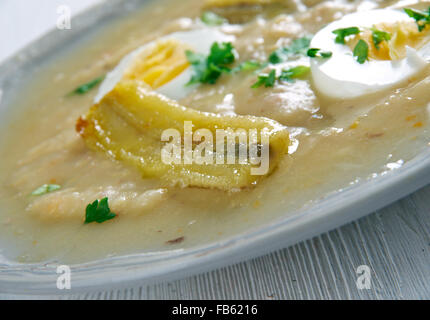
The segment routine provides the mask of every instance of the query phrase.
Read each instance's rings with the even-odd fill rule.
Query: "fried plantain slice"
[[[76,129],[91,149],[104,152],[115,159],[136,166],[145,178],[158,178],[170,185],[191,186],[229,190],[251,186],[274,169],[287,152],[290,143],[289,134],[285,127],[274,121],[266,118],[249,116],[223,116],[211,113],[206,113],[184,107],[173,101],[152,91],[137,81],[122,81],[97,104],[92,107],[86,116],[79,119],[76,125]],[[252,157],[251,149],[256,147],[249,144],[251,134],[246,139],[246,158],[240,165],[238,160],[228,165],[225,155],[227,147],[216,147],[218,128],[233,132],[240,128],[246,133],[257,130],[257,139],[252,140],[260,150]],[[197,142],[194,134],[192,154],[205,155],[214,160],[199,164],[194,161],[190,164],[185,164],[185,148],[186,123],[193,123],[192,132],[196,134],[200,128],[206,135]],[[162,157],[162,150],[169,144],[180,149],[179,157],[167,164]],[[263,150],[267,150],[268,160],[267,172],[257,171],[257,166],[263,164],[255,161],[258,155],[263,160]],[[168,129],[180,133],[180,140],[175,143],[170,138],[163,142],[161,138]],[[209,149],[196,151],[212,135],[213,139],[213,155]],[[233,143],[239,148],[239,138],[233,137]],[[263,139],[263,133],[270,139],[268,146]],[[218,155],[225,162],[215,163]],[[228,140],[223,138],[221,144]]]

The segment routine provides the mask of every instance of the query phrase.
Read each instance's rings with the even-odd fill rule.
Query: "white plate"
[[[72,266],[73,281],[72,292],[80,292],[97,289],[105,289],[113,286],[118,287],[180,278],[264,254],[270,251],[287,246],[329,230],[368,214],[426,185],[430,179],[430,152],[425,152],[408,162],[401,168],[369,181],[354,186],[325,198],[313,206],[297,212],[280,221],[240,235],[204,246],[158,254],[140,254],[116,257]],[[74,24],[78,26],[69,32],[53,31],[29,46],[0,67],[0,86],[2,94],[0,98],[0,120],[7,111],[11,100],[20,84],[21,75],[36,69],[41,63],[72,46],[82,38],[82,30],[95,30],[109,23],[117,17],[125,15],[134,10],[146,1],[132,0],[116,0],[93,8],[74,18]],[[2,259],[0,255],[0,292],[20,294],[59,294],[56,284],[56,265],[26,264],[15,264]]]

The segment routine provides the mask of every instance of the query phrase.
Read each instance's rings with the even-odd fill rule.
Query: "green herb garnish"
[[[45,184],[35,189],[31,194],[31,195],[36,196],[38,196],[46,194],[60,189],[61,187],[60,185],[52,184]]]
[[[81,95],[86,93],[95,87],[104,80],[105,76],[101,76],[87,83],[80,86],[71,92],[70,92],[69,96],[70,95],[78,94]]]
[[[279,75],[279,80],[284,81],[290,82],[294,82],[294,79],[302,77],[308,74],[310,70],[310,67],[306,66],[302,66],[300,65],[286,70],[282,70],[280,77]]]
[[[95,200],[94,202],[90,204],[86,207],[86,211],[85,224],[91,223],[93,222],[102,223],[108,220],[112,219],[116,217],[116,214],[111,212],[111,211],[108,204],[108,198],[104,198],[99,201],[100,200]]]
[[[285,47],[278,49],[270,54],[268,61],[273,64],[278,64],[285,61],[290,57],[296,55],[301,55],[301,54],[305,55],[307,50],[309,47],[311,39],[307,37],[304,37],[293,40],[292,43],[289,47]]]
[[[252,71],[256,70],[265,66],[266,65],[257,61],[250,60],[248,61],[242,62],[236,69],[236,71]]]
[[[376,49],[378,50],[380,49],[379,44],[384,41],[388,41],[387,42],[391,39],[391,34],[388,33],[377,29],[375,28],[371,28],[372,34],[372,39]]]
[[[364,40],[360,39],[355,47],[353,51],[353,56],[357,58],[357,62],[361,64],[362,64],[368,59],[368,55],[369,49],[368,45]]]
[[[424,30],[425,27],[429,24],[430,24],[430,6],[427,11],[427,12],[414,9],[410,8],[406,8],[404,9],[405,13],[415,20],[417,25],[420,32]]]
[[[328,51],[321,51],[321,49],[317,48],[310,48],[307,52],[307,56],[311,57],[312,58],[322,58],[326,59],[332,57],[332,52]]]
[[[192,66],[193,70],[193,76],[187,85],[199,83],[215,84],[222,73],[229,73],[233,70],[229,66],[235,62],[234,46],[230,43],[220,43],[215,42],[211,47],[210,54],[206,57],[203,55],[187,50],[186,55],[188,60]]]
[[[273,87],[276,81],[276,80],[290,82],[294,82],[294,79],[302,77],[308,74],[310,70],[310,67],[300,65],[286,70],[282,70],[280,77],[276,77],[276,72],[273,68],[269,74],[262,74],[258,76],[257,82],[252,85],[251,88],[257,88],[262,86],[269,87]]]
[[[258,78],[257,82],[252,85],[251,88],[257,88],[263,86],[267,88],[268,87],[273,87],[275,83],[276,79],[276,71],[273,69],[272,69],[269,74],[260,74],[258,77]]]
[[[226,19],[220,16],[213,12],[209,11],[204,11],[201,17],[201,21],[210,26],[216,26],[224,24],[226,21]]]
[[[345,44],[345,37],[352,35],[356,35],[360,33],[360,29],[357,27],[351,27],[347,28],[337,29],[331,32],[336,35],[335,42],[341,44]]]

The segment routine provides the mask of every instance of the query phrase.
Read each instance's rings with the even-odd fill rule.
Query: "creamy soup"
[[[308,57],[307,45],[292,53],[294,44],[299,45],[298,39],[310,38],[332,22],[351,13],[397,5],[397,1],[320,1],[316,0],[282,1],[216,1],[185,0],[181,2],[164,0],[145,4],[142,9],[114,23],[84,42],[71,53],[63,54],[50,64],[43,67],[8,108],[15,109],[1,124],[0,197],[0,238],[3,253],[8,259],[24,263],[52,261],[76,263],[118,255],[175,250],[203,245],[240,234],[283,219],[329,195],[396,169],[425,149],[430,141],[428,114],[430,98],[430,74],[427,65],[395,84],[353,96],[335,97],[325,93],[315,77],[318,62],[308,70],[314,59],[336,59],[337,51],[331,51],[332,57]],[[288,132],[290,145],[271,171],[250,185],[237,188],[180,184],[154,176],[143,176],[141,168],[89,145],[76,130],[77,119],[86,117],[99,91],[99,84],[82,94],[68,94],[74,89],[113,70],[124,56],[143,45],[175,32],[188,32],[200,28],[214,28],[226,36],[234,36],[235,59],[230,68],[247,61],[258,63],[258,67],[223,74],[213,83],[201,83],[175,101],[186,108],[233,118],[239,115],[262,117],[274,120]],[[110,210],[117,216],[102,223],[85,223],[87,205],[108,197]],[[358,69],[379,60],[371,38],[362,40],[372,49],[361,64],[359,49],[355,50],[361,34],[350,34],[354,39],[345,43],[345,50],[350,50]],[[294,66],[305,66],[307,72],[299,77],[268,80],[271,71],[291,70]],[[381,36],[380,49],[392,50],[387,36]],[[422,2],[408,7],[427,11],[429,3]],[[45,185],[57,186],[50,190],[33,191]],[[260,86],[251,88],[259,78],[267,81]],[[280,61],[273,62],[273,52],[278,51]],[[427,26],[423,24],[422,36],[427,38]],[[204,23],[200,18],[206,12]]]

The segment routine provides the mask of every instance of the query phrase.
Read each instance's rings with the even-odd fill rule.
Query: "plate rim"
[[[430,150],[425,150],[399,168],[367,181],[363,181],[344,190],[327,196],[323,199],[316,202],[314,206],[293,211],[286,217],[277,219],[269,224],[246,231],[238,235],[222,240],[184,250],[173,250],[151,255],[141,253],[97,260],[86,263],[72,265],[72,290],[62,291],[56,288],[56,264],[22,264],[0,259],[0,292],[8,294],[43,295],[58,295],[71,294],[101,290],[107,286],[116,288],[127,287],[133,284],[148,284],[179,279],[250,259],[296,243],[333,229],[371,213],[427,185],[430,180]],[[45,50],[38,50],[41,45],[48,43],[55,47],[70,38],[77,36],[76,32],[56,39],[59,31],[54,29],[34,41],[0,64],[0,85],[3,74],[24,68],[25,64],[43,55]],[[98,18],[111,14],[111,10],[124,6],[127,0],[114,0],[109,2],[102,2],[86,9],[72,18],[77,23],[86,26],[89,22],[96,23],[94,12],[99,12]],[[141,5],[149,0],[132,0],[133,5]],[[23,60],[22,56],[27,57],[27,61]]]

